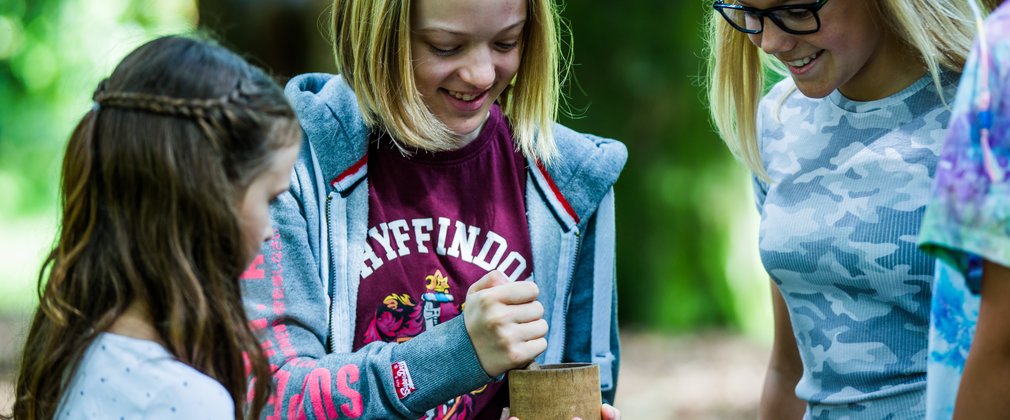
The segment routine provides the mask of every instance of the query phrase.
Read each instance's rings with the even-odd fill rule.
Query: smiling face
[[[416,0],[413,6],[411,21],[411,50],[413,58],[414,81],[425,103],[435,116],[456,135],[466,139],[474,139],[487,118],[489,109],[515,76],[520,63],[522,36],[527,14],[527,0]]]
[[[925,73],[925,67],[907,64],[919,62],[911,51],[893,36],[878,11],[871,3],[880,0],[832,0],[819,10],[821,25],[819,32],[805,35],[788,34],[766,19],[763,33],[749,36],[751,42],[786,65],[798,89],[807,97],[818,98],[826,96],[837,89],[848,98],[856,100],[869,100],[880,99],[903,89]],[[738,3],[760,9],[789,4],[808,4],[813,1],[749,0]]]

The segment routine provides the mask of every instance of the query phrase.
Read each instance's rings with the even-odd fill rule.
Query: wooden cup
[[[566,363],[562,364],[540,366],[539,370],[514,370],[509,373],[510,415],[523,420],[569,420],[576,416],[584,420],[601,420],[601,409],[602,403],[599,378],[599,366],[587,363]]]

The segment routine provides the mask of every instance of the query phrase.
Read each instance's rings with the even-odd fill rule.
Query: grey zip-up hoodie
[[[494,380],[481,367],[461,316],[426,331],[404,343],[373,342],[352,353],[354,318],[368,219],[367,146],[369,135],[353,92],[339,75],[307,74],[294,78],[285,89],[303,126],[305,140],[292,175],[290,192],[282,195],[270,209],[276,234],[243,277],[244,301],[253,326],[259,329],[273,369],[276,392],[263,412],[267,418],[420,418],[425,411]],[[613,186],[626,160],[627,152],[620,142],[582,134],[555,124],[554,132],[561,155],[551,165],[529,164],[526,202],[533,257],[533,281],[537,282],[549,327],[547,350],[537,358],[538,363],[589,362],[600,364],[603,401],[613,402],[619,359],[615,291]]]

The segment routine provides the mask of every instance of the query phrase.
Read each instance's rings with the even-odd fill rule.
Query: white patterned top
[[[234,419],[233,401],[228,392],[220,383],[178,360],[158,343],[110,333],[103,333],[98,335],[86,351],[80,363],[70,379],[70,383],[60,402],[56,418],[63,419]]]

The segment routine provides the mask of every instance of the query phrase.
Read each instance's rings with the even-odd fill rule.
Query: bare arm
[[[1010,400],[1006,386],[1006,380],[1010,375],[1010,327],[1006,323],[1010,316],[1010,268],[986,260],[983,269],[981,302],[975,336],[967,359],[955,406],[954,419],[1005,419],[1010,412]]]
[[[766,374],[760,406],[760,419],[799,419],[803,417],[807,405],[795,395],[795,388],[802,374],[802,366],[787,307],[778,287],[771,282],[775,329],[771,356]]]

